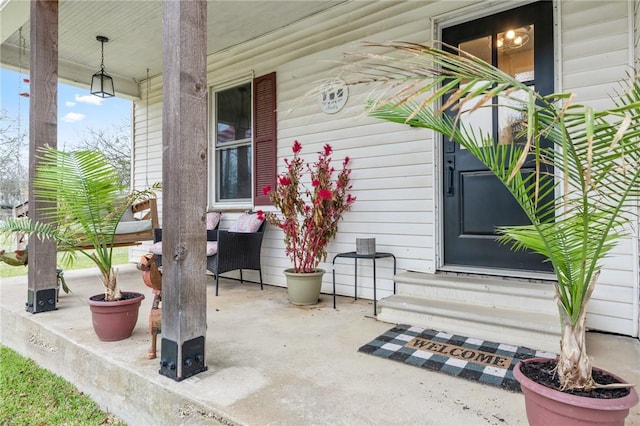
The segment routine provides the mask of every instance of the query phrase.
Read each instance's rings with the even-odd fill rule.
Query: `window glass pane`
[[[479,58],[488,63],[492,63],[491,49],[491,45],[492,35],[481,37],[476,39],[461,43],[458,46],[459,49],[471,54]]]
[[[497,34],[498,68],[507,73],[521,82],[526,82],[534,80],[534,25],[527,25],[522,27],[508,30]]]
[[[217,168],[218,190],[217,201],[247,199],[251,198],[251,185],[252,179],[251,170],[252,166],[251,149],[251,145],[242,145],[238,146],[217,150]]]
[[[526,143],[526,132],[527,118],[524,112],[515,110],[514,108],[522,109],[527,103],[526,92],[520,90],[510,93],[509,99],[502,96],[497,99],[500,106],[498,110],[498,124],[499,128],[498,139],[499,144]],[[531,88],[535,91],[535,86]]]
[[[486,142],[482,139],[486,139],[493,134],[493,110],[491,106],[492,101],[491,99],[487,100],[482,104],[479,103],[481,99],[480,98],[476,98],[470,101],[465,102],[460,115],[460,121],[462,122],[466,129],[472,129],[476,132],[473,136],[475,142],[478,146],[482,146]],[[479,82],[475,84],[481,85],[486,84],[485,82]],[[458,148],[462,150],[466,148],[460,145]],[[468,84],[460,86],[465,89],[468,85]]]
[[[534,68],[534,25],[527,25],[520,27],[506,30],[497,34],[494,47],[492,43],[492,36],[487,36],[464,42],[459,44],[459,48],[487,62],[492,64],[492,48],[497,50],[497,67],[520,81],[533,85],[535,77]],[[509,98],[500,97],[496,100],[500,107],[496,110],[489,107],[491,100],[487,100],[485,104],[488,107],[480,107],[471,113],[467,112],[461,115],[462,122],[472,128],[479,129],[481,133],[475,135],[476,142],[479,146],[485,136],[493,133],[494,115],[493,111],[497,111],[498,131],[496,138],[499,144],[523,143],[526,138],[526,117],[512,108],[516,105],[527,102],[522,93],[515,92],[510,94]],[[474,108],[477,104],[467,103],[464,109],[468,111]]]
[[[458,46],[459,49],[472,55],[477,57],[490,64],[492,63],[492,35],[485,36],[475,39],[461,43]],[[468,79],[463,81],[468,82]]]
[[[490,108],[484,108],[480,107],[472,112],[463,112],[460,118],[467,128],[474,129],[479,129],[483,137],[492,133],[492,113]],[[477,57],[488,63],[492,62],[492,36],[488,35],[482,37],[464,42],[458,45],[459,49]],[[465,104],[464,111],[471,111],[478,103],[476,100]],[[478,145],[482,145],[482,138],[479,134],[475,134],[475,140]],[[464,88],[468,84],[460,84]],[[490,100],[485,104],[490,106]],[[464,147],[459,146],[459,149],[464,150]]]
[[[216,93],[216,142],[220,144],[251,138],[252,134],[251,123],[251,85],[248,83],[243,85],[224,90]]]

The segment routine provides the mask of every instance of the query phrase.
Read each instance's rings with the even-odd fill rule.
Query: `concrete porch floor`
[[[0,288],[1,342],[69,380],[99,403],[102,408],[115,414],[131,425],[198,425],[217,424],[286,425],[527,425],[523,396],[519,394],[357,352],[359,347],[393,326],[373,319],[371,301],[339,297],[334,311],[330,295],[322,295],[320,304],[313,307],[295,307],[287,302],[286,289],[268,286],[261,292],[258,284],[222,279],[219,297],[214,296],[213,277],[207,277],[208,299],[206,349],[207,371],[179,383],[158,374],[159,359],[147,360],[146,355],[150,340],[146,324],[153,297],[133,265],[124,265],[119,269],[122,290],[139,291],[146,295],[134,333],[129,339],[112,343],[99,342],[93,331],[86,298],[101,291],[96,270],[68,271],[65,276],[73,294],[60,296],[57,311],[32,315],[23,310],[27,294],[26,277],[3,279]],[[636,339],[589,332],[589,350],[595,365],[608,370],[640,386],[640,342]],[[640,406],[635,406],[627,419],[627,425],[640,425]]]

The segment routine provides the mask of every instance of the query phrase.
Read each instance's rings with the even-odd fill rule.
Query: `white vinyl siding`
[[[162,182],[162,78],[158,76],[149,80],[148,89],[148,111],[147,107],[147,82],[143,81],[140,85],[141,99],[134,102],[133,111],[133,135],[134,139],[133,152],[133,174],[132,183],[134,189],[141,189],[156,182]],[[134,246],[130,251],[129,257],[130,261],[137,262],[141,256],[148,252],[149,242],[145,242],[139,246]],[[158,193],[158,210],[160,223],[162,223],[162,193]]]
[[[562,45],[561,57],[563,74],[561,78],[562,92],[574,92],[576,96],[574,102],[588,104],[597,109],[613,107],[612,97],[621,87],[621,83],[627,76],[632,67],[629,42],[630,38],[630,28],[627,2],[619,1],[597,2],[573,0],[561,2],[561,21],[560,26]],[[637,270],[633,265],[639,261],[634,255],[633,245],[638,243],[636,239],[626,238],[621,241],[612,254],[606,261],[588,307],[587,326],[591,328],[632,335],[634,310],[634,288],[637,284]]]
[[[313,92],[324,80],[335,78],[346,53],[361,49],[361,41],[403,41],[426,42],[431,39],[433,18],[449,16],[448,20],[466,20],[506,8],[505,2],[437,1],[433,2],[348,2],[272,33],[208,57],[208,84],[214,86],[248,74],[262,75],[273,71],[277,72],[278,126],[278,169],[282,170],[283,158],[291,156],[291,145],[296,138],[302,143],[304,155],[312,159],[326,142],[332,145],[337,166],[346,154],[352,159],[352,184],[357,201],[341,223],[336,239],[328,245],[328,261],[320,266],[326,269],[322,292],[331,293],[331,259],[336,253],[354,250],[357,237],[376,237],[376,250],[392,252],[398,258],[398,271],[412,270],[433,273],[437,267],[438,206],[436,196],[438,153],[433,144],[437,138],[429,131],[371,119],[364,112],[364,101],[371,93],[368,87],[351,87],[347,104],[339,113],[329,115],[321,112]],[[610,96],[629,68],[629,28],[626,2],[562,1],[558,26],[562,42],[559,80],[563,91],[576,91],[578,102],[586,102],[597,108],[611,106]],[[637,240],[627,239],[621,242],[612,258],[608,259],[589,307],[588,327],[630,335],[634,318],[634,286],[637,281],[633,245]],[[146,127],[145,83],[141,84],[142,99],[135,104],[135,187],[161,179],[161,77],[152,77],[151,84],[148,134]],[[290,266],[279,230],[269,227],[263,243],[262,267],[264,283],[285,286],[282,269]],[[353,260],[340,259],[336,266],[337,294],[353,296]],[[373,298],[371,261],[358,261],[358,297]],[[388,258],[377,261],[378,297],[391,295],[392,263]],[[220,227],[227,228],[238,213],[226,212]],[[245,278],[258,280],[248,270]]]
[[[362,236],[375,236],[378,251],[390,251],[402,260],[404,269],[434,271],[432,161],[431,132],[367,119],[362,112],[367,89],[362,88],[360,95],[352,88],[346,107],[335,115],[321,113],[315,98],[307,95],[324,80],[335,77],[337,72],[335,61],[341,60],[345,52],[352,51],[364,40],[386,40],[420,36],[420,41],[427,41],[429,32],[429,21],[414,15],[415,4],[382,2],[341,5],[318,17],[295,24],[282,31],[209,57],[209,84],[215,84],[251,70],[256,75],[277,71],[278,125],[278,169],[282,170],[284,157],[290,156],[292,142],[297,139],[303,144],[303,153],[311,158],[328,142],[334,149],[333,159],[339,163],[346,154],[352,159],[354,194],[358,199],[339,227],[340,231],[329,247],[328,262],[322,265],[327,271],[323,286],[323,292],[331,292],[331,258],[339,252],[355,250],[355,238]],[[264,238],[262,264],[264,282],[284,286],[283,268],[290,266],[290,260],[285,256],[280,231],[270,228]],[[336,281],[338,294],[353,295],[353,263],[342,260],[337,266]],[[377,272],[379,296],[391,295],[392,261],[379,260]],[[364,297],[372,298],[370,261],[361,261],[359,271],[359,294]],[[226,213],[221,227],[226,227],[235,215]]]

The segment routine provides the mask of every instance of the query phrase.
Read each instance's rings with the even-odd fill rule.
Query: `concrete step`
[[[560,329],[557,309],[553,298],[554,291],[551,283],[534,283],[516,280],[512,281],[494,277],[465,277],[446,275],[407,272],[395,276],[398,287],[398,294],[382,299],[378,304],[381,309],[378,315],[379,320],[392,323],[402,323],[509,344],[525,346],[535,349],[559,353]]]
[[[429,274],[408,271],[395,276],[398,294],[414,296],[436,300],[445,300],[459,302],[469,302],[475,305],[482,305],[499,308],[525,307],[531,311],[556,315],[557,309],[554,300],[555,292],[552,282],[518,280],[491,276],[461,276],[450,274]]]

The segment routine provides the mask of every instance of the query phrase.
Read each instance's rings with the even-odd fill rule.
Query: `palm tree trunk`
[[[111,267],[110,274],[101,276],[105,290],[105,301],[113,301],[120,300],[122,297],[119,288],[117,278],[117,270]]]
[[[572,325],[571,320],[562,306],[560,306],[560,312],[562,328],[561,349],[557,369],[562,390],[575,389],[582,389],[589,390],[595,388],[595,383],[592,377],[592,371],[591,360],[587,354],[586,347],[586,331],[585,327],[586,313],[586,304],[585,304],[576,323]]]

